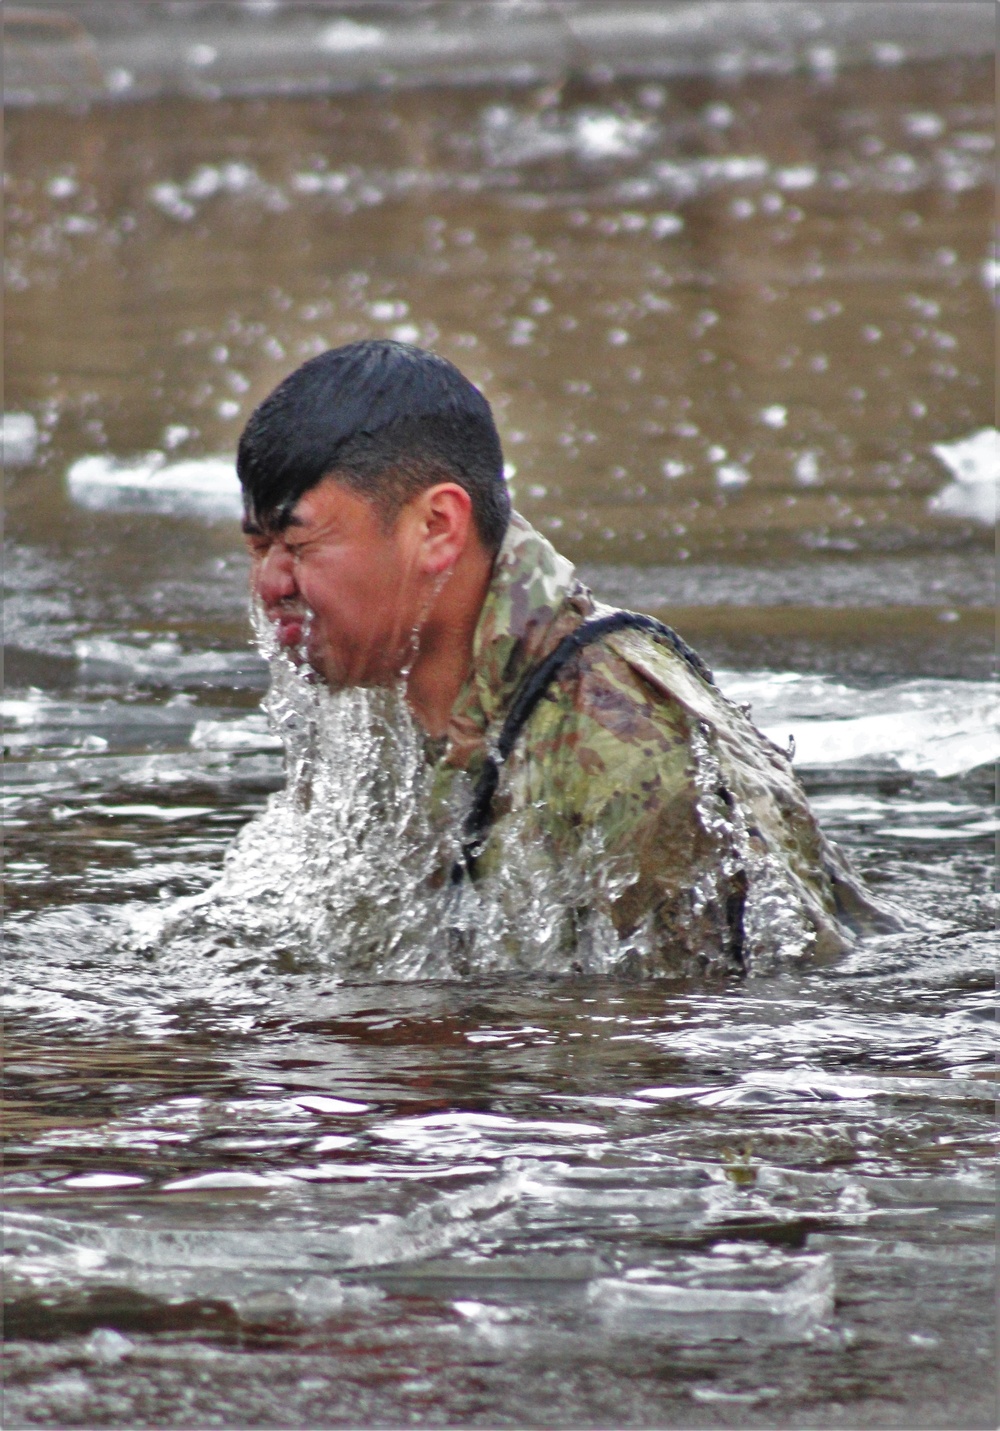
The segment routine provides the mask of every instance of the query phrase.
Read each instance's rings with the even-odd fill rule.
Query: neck
[[[407,681],[407,698],[414,715],[430,736],[439,737],[446,733],[452,708],[471,670],[474,634],[492,575],[493,558],[477,544],[474,549],[465,551],[436,599],[420,632],[419,647]]]

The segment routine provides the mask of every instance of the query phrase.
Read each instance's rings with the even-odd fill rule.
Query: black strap
[[[638,629],[666,640],[702,680],[714,685],[712,673],[701,659],[672,628],[647,615],[621,610],[585,621],[562,639],[547,657],[527,675],[512,700],[494,750],[488,754],[474,791],[470,808],[464,824],[461,858],[452,867],[451,882],[458,884],[468,871],[471,876],[493,818],[492,805],[499,780],[500,768],[512,751],[518,737],[548,688],[565,664],[584,647],[622,629]]]

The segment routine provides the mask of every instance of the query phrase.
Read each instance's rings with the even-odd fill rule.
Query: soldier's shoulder
[[[597,819],[605,822],[608,810],[615,810],[615,826],[632,828],[689,790],[692,764],[690,725],[682,707],[645,681],[618,652],[603,643],[583,649],[570,670],[554,683],[531,720],[524,755],[544,784],[545,802],[554,813],[568,808],[584,823]]]
[[[701,663],[691,661],[667,639],[644,630],[628,628],[614,632],[583,649],[566,693],[581,714],[620,731],[651,720],[661,726],[665,723],[673,730],[689,727],[691,719],[715,721],[728,703],[702,673]]]
[[[787,774],[787,757],[752,724],[744,710],[733,704],[707,675],[707,670],[697,658],[690,660],[681,641],[676,647],[668,637],[655,635],[640,629],[623,629],[587,651],[575,696],[579,712],[633,744],[689,745],[695,731],[719,741],[726,756],[756,768],[760,777],[770,780],[776,772]]]
[[[696,717],[712,720],[727,703],[710,678],[703,662],[678,638],[672,641],[666,634],[661,636],[642,629],[626,628],[611,635],[606,642],[607,652],[627,668],[633,681],[644,691],[652,691],[662,701],[679,705]]]
[[[666,756],[687,749],[690,724],[683,705],[672,698],[663,683],[651,682],[609,638],[585,647],[552,684],[535,721],[535,736],[553,753],[572,754],[593,771],[617,770],[623,778],[627,767],[637,760],[648,772],[650,760],[661,764]]]

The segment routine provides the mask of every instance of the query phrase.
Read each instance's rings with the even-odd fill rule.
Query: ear
[[[454,567],[474,536],[471,499],[468,493],[456,483],[447,482],[437,484],[420,492],[415,502],[421,530],[420,567],[427,575],[438,576]]]

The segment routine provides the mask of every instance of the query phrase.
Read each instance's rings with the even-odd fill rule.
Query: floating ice
[[[140,1185],[146,1180],[142,1177],[123,1174],[108,1174],[96,1172],[71,1177],[65,1180],[63,1186],[91,1190],[100,1190]]]
[[[684,229],[684,221],[679,215],[671,213],[662,213],[653,216],[650,225],[650,231],[653,237],[657,239],[675,235]]]
[[[290,1175],[272,1171],[257,1173],[235,1170],[209,1172],[163,1184],[162,1191],[187,1191],[228,1189],[265,1189],[294,1185]]]
[[[528,163],[570,154],[583,161],[635,157],[657,132],[651,120],[640,118],[627,118],[608,110],[584,109],[570,116],[524,116],[508,105],[493,105],[484,112],[482,119],[484,148],[490,165],[510,165]]]
[[[265,718],[257,713],[240,719],[204,719],[197,722],[192,731],[189,741],[192,749],[218,751],[272,751],[281,749],[281,740],[267,728]]]
[[[966,438],[950,443],[933,444],[932,450],[954,475],[955,480],[929,500],[929,510],[940,515],[973,520],[988,525],[995,524],[997,512],[997,495],[1000,484],[1000,432],[994,427],[986,427]]]
[[[786,190],[797,190],[810,187],[816,183],[819,174],[813,165],[797,165],[778,170],[775,177],[779,187]]]
[[[214,813],[214,807],[189,805],[181,806],[168,806],[145,803],[137,804],[105,804],[97,803],[89,807],[92,814],[106,815],[129,819],[153,819],[165,822],[204,817]]]
[[[12,412],[3,414],[0,424],[0,450],[4,467],[29,464],[35,456],[38,443],[38,428],[34,417],[28,413]]]
[[[958,1099],[982,1096],[985,1091],[976,1080],[919,1076],[897,1077],[851,1073],[830,1074],[804,1066],[789,1069],[744,1071],[735,1085],[706,1086],[702,1085],[653,1087],[636,1090],[633,1096],[640,1100],[661,1101],[688,1100],[707,1107],[736,1107],[757,1104],[775,1107],[802,1101],[812,1102],[865,1101],[875,1098]],[[783,1177],[783,1173],[772,1170],[761,1177]],[[846,1029],[838,1025],[838,1033],[843,1039]]]
[[[142,680],[176,686],[188,681],[201,685],[227,686],[248,684],[257,685],[259,681],[259,664],[250,652],[216,651],[186,651],[172,634],[142,645],[99,636],[84,638],[73,643],[73,652],[81,664],[81,679],[113,682]],[[206,737],[204,745],[195,744],[195,748],[226,748],[223,741],[216,745]],[[263,748],[263,738],[257,748]]]
[[[628,120],[612,114],[582,115],[576,126],[576,146],[583,158],[595,158],[628,156],[634,153],[636,144],[644,138],[649,128],[648,123],[640,120]]]
[[[790,735],[795,735],[795,765],[816,768],[833,766],[900,769],[945,778],[961,774],[1000,758],[1000,738],[995,687],[989,682],[922,680],[902,683],[878,690],[859,690],[818,677],[787,673],[719,673],[720,684],[731,699],[751,703],[754,722],[779,746],[787,747]]]
[[[336,53],[346,53],[377,48],[383,44],[386,37],[385,31],[375,26],[356,22],[348,18],[339,18],[325,27],[318,37],[317,42],[325,50]]]
[[[657,1332],[688,1342],[751,1337],[778,1343],[805,1339],[833,1315],[834,1276],[829,1255],[791,1257],[780,1253],[760,1254],[756,1249],[719,1243],[712,1255],[682,1257],[668,1268],[633,1269],[623,1277],[596,1279],[591,1285],[589,1297],[604,1321],[621,1325],[623,1330]]]
[[[109,1328],[102,1327],[93,1332],[84,1345],[85,1353],[94,1360],[105,1363],[116,1363],[133,1352],[135,1344],[125,1336]]]
[[[819,467],[817,454],[813,451],[808,450],[803,452],[796,458],[794,466],[795,477],[798,483],[803,486],[813,486],[818,484],[820,480]]]
[[[288,207],[287,197],[279,187],[266,183],[254,168],[242,161],[234,160],[216,164],[202,164],[196,167],[186,180],[180,182],[169,180],[156,182],[148,191],[148,197],[163,213],[180,222],[187,222],[196,215],[199,203],[218,195],[243,196],[252,195],[273,211],[282,211]]]
[[[109,1227],[15,1210],[8,1216],[4,1252],[20,1285],[51,1285],[54,1276],[71,1285],[99,1278],[103,1284],[129,1287],[145,1294],[179,1300],[182,1294],[222,1297],[236,1307],[253,1287],[289,1287],[305,1275],[325,1274],[345,1268],[383,1266],[440,1255],[463,1241],[483,1217],[519,1204],[528,1180],[522,1173],[492,1178],[459,1191],[433,1196],[404,1215],[387,1213],[343,1225],[293,1231],[231,1227],[204,1228],[196,1217],[190,1227]],[[266,1192],[300,1185],[294,1177],[272,1169],[264,1172],[207,1172],[163,1185],[168,1191],[246,1189]]]
[[[715,477],[717,485],[723,489],[739,489],[745,486],[750,480],[750,475],[744,467],[735,463],[720,465],[716,470]]]
[[[678,199],[688,199],[707,190],[733,183],[761,180],[767,177],[771,167],[765,157],[757,155],[733,155],[729,156],[668,160],[656,163],[653,170],[657,180]]]
[[[312,1095],[296,1099],[297,1106],[309,1111],[323,1114],[352,1115],[364,1113],[370,1111],[370,1105],[353,1101],[322,1095]]]
[[[163,452],[153,451],[127,463],[104,455],[87,456],[79,459],[71,466],[67,475],[67,486],[72,500],[82,507],[95,511],[144,512],[180,516],[196,516],[210,520],[238,519],[242,510],[240,489],[232,460],[225,457],[208,457],[168,463]]]

